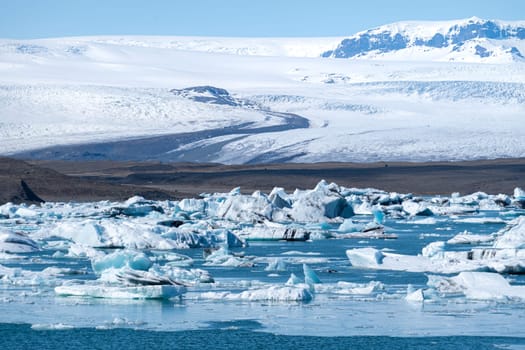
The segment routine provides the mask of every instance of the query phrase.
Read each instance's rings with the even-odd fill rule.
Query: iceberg
[[[78,284],[80,285],[64,285],[55,287],[55,293],[60,296],[69,296],[82,297],[101,298],[124,299],[169,299],[181,296],[186,292],[186,288],[182,286],[170,285],[156,285],[134,286],[119,286]]]
[[[475,247],[469,251],[448,251],[445,242],[440,241],[432,242],[423,248],[421,254],[416,256],[397,254],[379,251],[373,248],[360,248],[347,250],[346,253],[352,265],[356,267],[401,271],[447,273],[459,273],[463,271],[484,271],[521,274],[525,271],[525,217],[518,217],[509,223],[506,227],[491,235],[478,237],[471,237],[465,233],[458,235],[451,239],[452,244],[465,243],[472,243],[478,241],[484,244],[493,243],[489,247]],[[381,259],[374,259],[381,256]]]
[[[111,268],[116,269],[120,269],[125,267],[136,270],[146,271],[153,265],[152,261],[144,254],[145,253],[127,250],[121,250],[102,256],[94,257],[91,264],[94,272],[99,274],[106,270]]]
[[[447,244],[451,245],[458,244],[479,244],[492,243],[495,238],[493,235],[486,235],[472,234],[466,231],[465,231],[457,235],[447,241]]]
[[[310,239],[311,231],[300,227],[289,226],[285,225],[273,225],[271,226],[263,225],[243,228],[240,232],[239,235],[248,241],[273,241],[277,240],[294,241],[306,241]]]
[[[226,247],[222,247],[212,252],[207,256],[205,257],[206,263],[205,261],[204,265],[209,266],[218,266],[241,267],[250,267],[254,266],[253,259],[245,257],[241,254],[233,255]]]
[[[154,212],[163,214],[165,212],[161,206],[157,205],[153,201],[149,201],[140,196],[134,196],[125,201],[123,207],[112,207],[109,211],[109,215],[114,216],[121,215],[133,217],[142,217]]]
[[[514,249],[525,249],[525,216],[521,216],[513,220],[504,228],[496,233],[496,238],[494,242],[493,247],[499,249],[505,248]]]
[[[272,258],[268,261],[268,265],[265,269],[265,271],[285,271],[288,269],[288,265],[283,258]]]
[[[0,231],[0,252],[9,253],[26,253],[38,251],[40,249],[37,243],[22,233],[6,231]]]
[[[285,285],[289,285],[289,286],[293,285],[297,285],[303,283],[303,281],[293,273],[292,272],[289,278],[285,284]]]
[[[278,208],[274,208],[267,196],[257,191],[250,196],[238,194],[229,196],[225,201],[221,203],[216,213],[216,217],[232,221],[249,222],[255,223],[267,219],[272,219],[273,210],[278,210]]]
[[[290,217],[295,221],[302,222],[322,222],[338,217],[347,218],[351,217],[354,213],[351,206],[341,194],[340,189],[335,183],[327,184],[323,179],[313,190],[307,191],[295,191],[294,196],[295,199],[289,212]]]
[[[418,289],[414,291],[407,290],[407,294],[405,298],[405,300],[409,301],[410,302],[423,302],[425,298],[424,295],[423,289]]]
[[[384,256],[382,252],[376,249],[372,248],[358,248],[356,249],[347,250],[346,254],[350,261],[352,266],[358,267],[371,268],[375,268],[382,264]]]
[[[501,274],[486,272],[460,272],[457,276],[451,277],[432,276],[427,284],[442,293],[450,293],[454,294],[459,292],[464,294],[469,299],[483,300],[502,299],[525,299],[525,286],[512,286]]]
[[[322,283],[318,276],[317,275],[308,265],[304,264],[303,265],[303,271],[305,278],[305,282],[306,284],[312,286],[310,285],[318,284]]]
[[[304,284],[296,284],[298,285],[286,286],[273,286],[262,288],[250,289],[239,293],[227,292],[205,292],[199,294],[199,298],[204,299],[231,300],[251,301],[253,302],[257,301],[276,302],[307,302],[313,300],[313,295],[309,288],[309,286]]]
[[[50,232],[50,236],[65,238],[78,244],[90,247],[105,248],[155,249],[160,250],[168,250],[180,248],[187,248],[187,246],[176,241],[163,236],[163,233],[168,232],[169,228],[137,222],[132,220],[105,219],[103,220],[88,220],[77,222],[59,222]]]
[[[402,204],[403,209],[408,215],[413,216],[431,216],[435,214],[429,209],[425,203],[409,201],[404,201]]]

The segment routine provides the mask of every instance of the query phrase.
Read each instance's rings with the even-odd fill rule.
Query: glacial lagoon
[[[216,348],[232,348],[228,340],[249,337],[263,349],[278,341],[284,349],[311,346],[370,348],[418,348],[434,344],[434,348],[521,348],[525,346],[522,330],[525,318],[525,192],[518,188],[512,194],[452,194],[421,197],[372,189],[356,189],[320,182],[315,188],[288,193],[278,187],[270,193],[242,194],[238,188],[226,193],[204,194],[201,198],[176,201],[156,201],[135,197],[123,202],[16,204],[6,203],[0,207],[0,330],[9,348],[23,348],[27,345],[38,346],[43,334],[52,343],[56,339],[86,337],[100,343],[98,348],[112,348],[103,339],[111,335],[185,344],[180,348],[205,347],[208,336],[216,340]],[[235,342],[239,347],[253,344],[244,340]]]

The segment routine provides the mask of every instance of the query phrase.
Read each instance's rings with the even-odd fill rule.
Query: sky
[[[23,39],[71,36],[102,35],[169,35],[192,36],[268,37],[346,36],[384,24],[405,20],[445,20],[475,17],[490,19],[513,20],[525,20],[525,0],[436,0],[432,1],[384,0],[316,0],[159,0],[0,0],[0,38]]]

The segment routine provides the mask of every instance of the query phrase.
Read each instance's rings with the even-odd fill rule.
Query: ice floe
[[[427,284],[441,293],[448,294],[462,293],[469,299],[487,300],[502,299],[510,299],[514,298],[521,299],[525,299],[525,286],[519,286],[512,285],[500,274],[484,272],[462,272],[453,277],[431,276]]]
[[[117,286],[95,285],[63,285],[54,288],[57,295],[62,296],[88,297],[95,298],[128,299],[168,299],[181,296],[186,291],[185,287],[172,285],[158,285],[136,286]]]

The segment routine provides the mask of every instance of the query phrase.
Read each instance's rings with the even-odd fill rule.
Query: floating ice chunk
[[[435,241],[437,242],[432,242],[430,243],[426,246],[422,248],[422,255],[423,257],[432,258],[443,258],[443,253],[445,249],[445,242],[441,241]]]
[[[135,217],[140,217],[148,215],[154,212],[160,213],[164,213],[162,206],[156,205],[154,201],[149,201],[140,196],[134,196],[124,202],[122,207],[119,206],[111,208],[109,212],[112,215],[123,215]]]
[[[372,211],[372,213],[374,217],[374,222],[379,225],[380,225],[384,224],[385,220],[385,215],[382,210],[378,208],[374,208]]]
[[[31,329],[40,331],[51,330],[55,331],[58,330],[69,330],[74,329],[74,326],[61,323],[56,323],[52,324],[33,324],[31,325]]]
[[[464,232],[457,235],[447,241],[447,244],[451,245],[458,244],[474,244],[489,243],[493,242],[495,238],[494,237],[493,235],[489,235],[473,234],[466,231],[464,231]]]
[[[150,271],[133,270],[126,268],[122,268],[115,273],[116,279],[119,282],[128,285],[186,285],[179,281],[174,280],[162,274],[159,274],[156,270]]]
[[[492,218],[488,217],[484,217],[478,218],[475,217],[471,218],[467,218],[457,219],[453,221],[458,223],[479,224],[505,224],[506,222],[502,219],[498,217],[496,218],[492,217]]]
[[[304,284],[297,284],[299,285],[285,286],[272,286],[264,288],[250,289],[239,293],[225,292],[206,292],[200,294],[200,298],[207,299],[230,300],[256,301],[279,302],[307,302],[313,299],[313,295],[309,289],[309,286]]]
[[[456,215],[465,215],[475,213],[478,211],[478,208],[474,206],[463,205],[459,204],[454,204],[447,206],[429,206],[428,209],[433,213],[437,215],[449,215],[447,216]]]
[[[425,203],[419,203],[411,201],[403,201],[402,206],[404,211],[411,216],[432,216],[434,213],[429,209]]]
[[[322,283],[318,276],[317,275],[308,265],[304,264],[303,265],[303,271],[305,278],[305,283],[308,285],[318,284]]]
[[[152,262],[144,253],[128,250],[120,250],[106,255],[93,258],[91,263],[93,271],[98,274],[99,274],[103,271],[111,268],[118,269],[126,267],[132,269],[146,271],[152,266]]]
[[[93,258],[101,256],[105,255],[104,254],[104,253],[97,249],[79,244],[71,243],[68,249],[68,251],[67,256],[72,257],[84,257]]]
[[[274,286],[267,288],[258,289],[245,291],[240,293],[239,297],[241,300],[258,301],[276,301],[280,302],[297,301],[310,301],[313,297],[309,289],[305,286],[295,285],[297,286],[283,286],[285,287]]]
[[[220,230],[216,230],[212,233],[216,234],[217,238],[221,241],[225,243],[228,248],[245,247],[247,246],[246,242],[244,241],[235,234],[229,230],[223,229],[218,229]]]
[[[346,250],[346,254],[349,259],[352,266],[370,268],[374,268],[378,267],[382,263],[384,256],[382,252],[376,249],[372,248],[358,248],[354,249]]]
[[[222,247],[212,252],[205,258],[206,262],[205,261],[204,265],[209,266],[219,266],[242,267],[250,267],[254,265],[252,259],[246,258],[241,255],[234,256],[227,248]]]
[[[292,272],[289,278],[285,284],[288,285],[297,285],[303,283],[303,281],[293,273]]]
[[[88,220],[89,221],[77,222],[60,222],[56,227],[51,230],[50,236],[55,236],[67,239],[84,246],[95,247],[104,246],[108,244],[108,237],[106,237],[103,226],[95,222]]]
[[[335,284],[316,285],[316,292],[329,292],[337,294],[348,295],[369,295],[374,293],[385,288],[382,283],[375,281],[371,281],[368,283],[356,283],[340,281]]]
[[[40,215],[39,214],[37,211],[27,208],[23,207],[19,207],[14,213],[14,216],[17,217],[28,218],[32,218]]]
[[[153,256],[150,259],[157,262],[164,261],[166,265],[182,267],[186,267],[193,266],[194,262],[193,259],[186,255],[181,254],[173,252],[159,251],[152,251]]]
[[[504,277],[497,273],[481,272],[462,272],[458,275],[450,278],[444,277],[438,277],[434,276],[427,284],[443,293],[455,293],[460,292],[470,299],[479,299],[484,300],[512,298],[525,299],[525,286],[512,286]]]
[[[244,238],[248,241],[267,241],[275,240],[298,241],[305,241],[310,239],[311,231],[305,229],[300,227],[296,227],[283,225],[273,226],[270,227],[261,225],[253,227],[243,228],[239,235]]]
[[[125,206],[129,206],[139,204],[146,202],[147,202],[145,198],[141,196],[133,196],[126,200],[124,203]]]
[[[92,285],[85,284],[83,285],[66,285],[55,287],[55,294],[62,296],[73,296],[82,297],[103,298],[126,299],[168,299],[180,296],[186,292],[186,288],[182,286],[168,285],[128,286],[120,286]]]
[[[355,223],[350,219],[345,219],[341,224],[338,229],[339,232],[346,233],[357,232],[361,231],[364,227],[364,225],[356,223]]]
[[[277,187],[275,187],[271,192],[268,197],[274,207],[282,209],[283,208],[291,208],[291,201],[286,193],[283,188]]]
[[[281,258],[271,258],[268,263],[268,265],[265,269],[265,271],[285,271],[289,268],[285,260]]]
[[[208,271],[200,269],[191,269],[187,270],[176,266],[171,265],[167,265],[161,266],[156,265],[151,269],[155,272],[160,275],[170,278],[171,280],[180,282],[186,285],[193,285],[201,283],[214,283],[214,278]]]
[[[406,298],[404,299],[410,302],[423,302],[425,298],[424,299],[424,294],[422,289],[418,289],[414,291],[409,289],[408,288]]]
[[[34,252],[39,250],[38,244],[34,241],[28,237],[21,233],[6,231],[0,231],[0,252],[11,253],[23,253]]]
[[[433,217],[425,217],[427,218],[411,221],[409,221],[410,224],[421,225],[436,225],[438,221]]]
[[[216,213],[217,217],[233,221],[248,222],[257,222],[266,219],[272,219],[273,207],[267,196],[259,192],[256,192],[250,196],[237,194],[233,196],[229,196],[219,207]]]
[[[525,190],[522,189],[518,187],[517,186],[514,190],[513,195],[514,198],[519,201],[525,201]]]
[[[21,286],[52,286],[57,284],[57,276],[63,276],[65,275],[80,274],[84,272],[65,268],[61,268],[49,267],[41,271],[34,271],[24,270],[20,268],[11,268],[0,265],[0,283]]]
[[[325,221],[330,218],[342,217],[347,218],[354,214],[352,208],[340,193],[339,187],[334,184],[327,184],[323,179],[313,190],[300,192],[301,191],[295,191],[295,199],[289,212],[290,216],[296,221],[301,222],[320,222]]]
[[[496,233],[497,237],[493,245],[494,248],[504,248],[525,249],[525,216],[521,216],[513,220],[504,228]]]
[[[186,198],[182,200],[181,200],[177,205],[179,209],[188,213],[203,213],[203,215],[206,211],[207,206],[207,202],[203,199],[190,198]]]
[[[188,247],[182,246],[177,242],[162,236],[163,233],[170,229],[164,227],[139,223],[133,220],[127,220],[109,219],[99,221],[89,220],[78,222],[62,222],[57,224],[55,228],[51,230],[50,235],[65,238],[82,245],[93,247],[122,247],[134,249],[149,249],[168,250]]]

